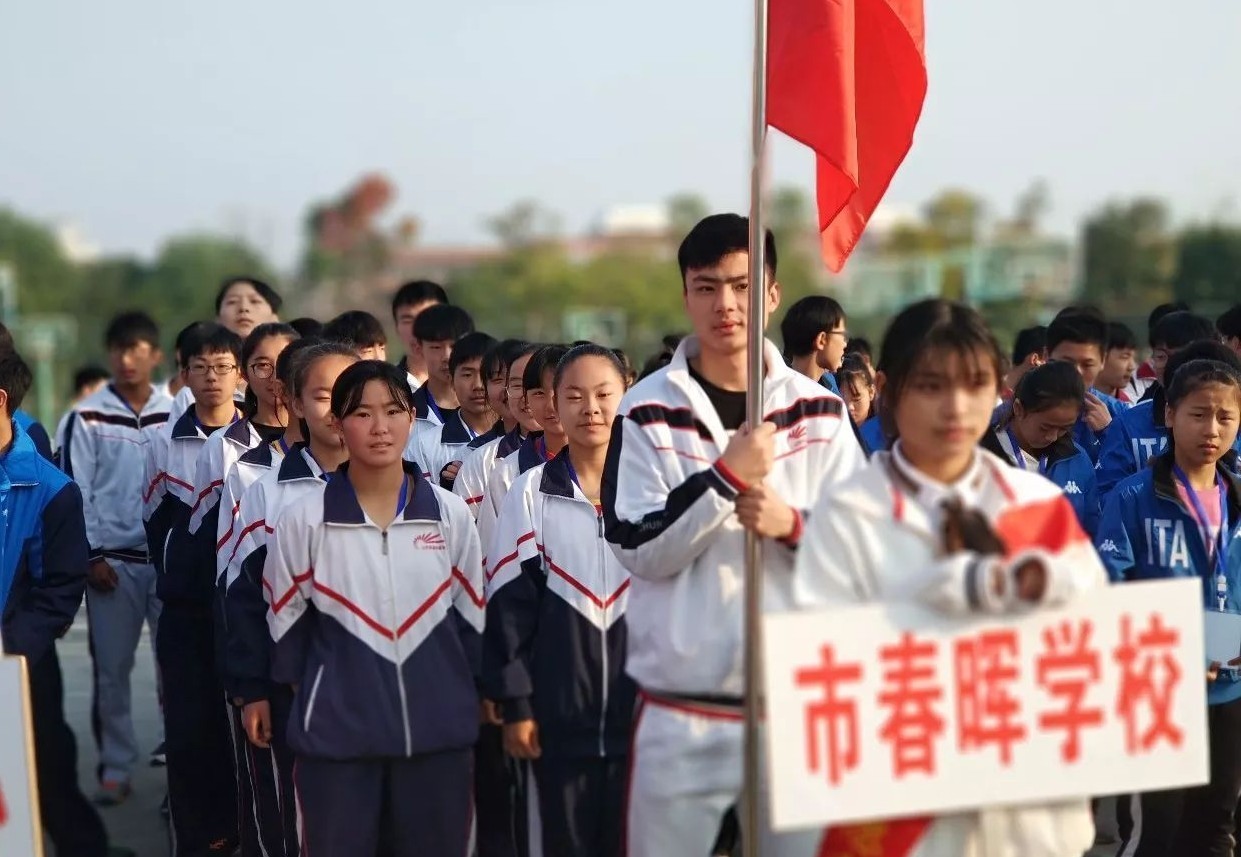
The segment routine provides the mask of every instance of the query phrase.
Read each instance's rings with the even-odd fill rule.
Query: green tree
[[[1241,227],[1221,224],[1212,224],[1187,228],[1179,237],[1176,268],[1173,278],[1175,299],[1187,301],[1196,308],[1217,307],[1221,309],[1241,299]]]
[[[949,189],[939,193],[924,206],[923,214],[927,227],[939,249],[953,249],[975,245],[980,238],[985,208],[985,204],[981,198],[967,191],[958,189]]]
[[[52,230],[42,224],[24,217],[9,209],[0,209],[0,265],[8,265],[17,287],[16,301],[21,313],[42,312],[80,311],[82,305],[77,272],[74,266],[64,255]]]
[[[1169,216],[1165,205],[1160,199],[1140,198],[1125,203],[1111,202],[1085,220],[1081,240],[1083,283],[1083,299],[1113,312],[1130,309],[1135,305],[1148,305],[1167,300],[1171,295],[1170,284],[1175,256],[1175,240],[1168,230]]]

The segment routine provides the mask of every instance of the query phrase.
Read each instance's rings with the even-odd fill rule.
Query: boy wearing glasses
[[[158,392],[150,379],[162,360],[158,325],[144,312],[127,312],[114,317],[104,333],[112,382],[80,402],[66,424],[61,452],[61,468],[80,486],[90,555],[87,596],[94,680],[93,713],[99,754],[97,803],[107,806],[119,804],[129,796],[132,770],[139,752],[132,722],[130,679],[136,651],[144,621],[154,638],[161,612],[142,522],[143,475],[147,438],[167,421],[172,398]]]
[[[205,324],[191,335],[185,346],[183,376],[194,402],[176,422],[148,431],[143,513],[148,543],[157,572],[157,592],[163,603],[163,620],[158,628],[156,651],[164,693],[168,791],[175,856],[220,850],[229,854],[237,839],[236,788],[222,686],[216,670],[213,624],[214,564],[209,557],[197,556],[199,543],[190,533],[191,512],[202,487],[195,485],[197,459],[210,435],[242,418],[233,396],[239,383],[242,342],[237,334],[218,324]]]
[[[837,393],[833,374],[841,366],[849,337],[845,327],[846,319],[843,309],[838,302],[828,296],[814,295],[800,299],[790,307],[781,323],[781,332],[784,345],[784,356],[790,367]]]

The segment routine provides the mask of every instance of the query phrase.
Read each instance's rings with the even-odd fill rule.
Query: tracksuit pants
[[[174,857],[207,853],[210,848],[238,842],[237,800],[233,755],[223,689],[215,669],[213,623],[210,606],[172,602],[165,605],[158,633],[157,655],[163,681],[170,820]]]
[[[54,645],[35,662],[27,663],[32,714],[40,812],[43,827],[54,844],[57,857],[105,857],[108,849],[107,835],[101,818],[79,788],[75,737],[64,716],[62,672]]]
[[[110,593],[101,593],[88,587],[86,597],[94,680],[92,719],[99,752],[99,776],[101,780],[128,782],[139,754],[131,713],[131,676],[143,624],[149,625],[153,641],[156,637],[162,605],[155,593],[156,574],[153,565],[108,558],[117,575],[119,585]],[[163,739],[157,736],[151,749]]]
[[[269,700],[272,722],[272,737],[269,748],[258,747],[251,743],[245,733],[241,708],[228,703],[228,712],[232,726],[237,771],[238,811],[241,857],[299,857],[297,804],[293,784],[293,755],[287,744],[286,731],[293,696],[289,689],[276,687]]]
[[[529,857],[620,857],[623,852],[624,804],[627,758],[622,756],[577,758],[549,756],[545,750],[541,758],[530,763],[532,782],[527,788],[526,799],[534,802],[537,815],[530,813],[529,833],[530,837]]]
[[[513,779],[509,762],[503,750],[502,727],[484,723],[480,728],[478,741],[475,746],[474,765],[474,791],[476,816],[476,835],[477,857],[517,857],[514,826]]]
[[[386,853],[396,857],[466,857],[472,829],[472,748],[467,748],[400,758],[337,761],[302,756],[296,760],[295,779],[301,813],[303,853],[311,855],[369,857],[377,855],[382,837]]]

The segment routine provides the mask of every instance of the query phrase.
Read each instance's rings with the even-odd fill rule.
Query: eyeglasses
[[[828,336],[837,335],[841,337],[846,346],[850,338],[849,332],[846,330],[831,330],[824,333]]]
[[[203,377],[212,374],[218,377],[225,377],[235,372],[238,368],[236,364],[221,364],[217,365],[193,364],[188,368],[188,374],[197,377]]]
[[[271,378],[274,372],[275,367],[273,363],[269,361],[256,361],[249,366],[248,375],[256,379],[265,380]]]

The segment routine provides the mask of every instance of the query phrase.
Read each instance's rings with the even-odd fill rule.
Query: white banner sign
[[[24,659],[4,655],[0,660],[0,855],[30,855],[36,857],[42,854],[42,836],[39,825],[35,779],[32,724],[27,690]]]
[[[993,805],[1020,804],[1072,797],[1136,792],[1205,783],[1208,777],[1202,593],[1197,579],[1127,584],[1105,588],[1061,610],[1034,612],[1018,618],[952,619],[917,605],[869,606],[766,616],[764,634],[768,758],[774,826],[779,830],[854,821],[927,815]]]

